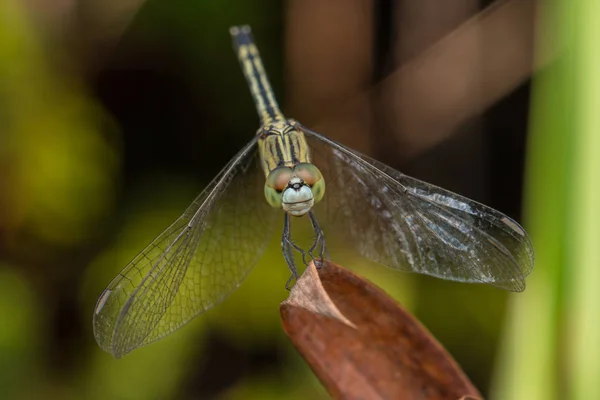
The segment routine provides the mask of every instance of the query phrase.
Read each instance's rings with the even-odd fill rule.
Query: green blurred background
[[[286,115],[412,175],[486,203],[525,223],[536,247],[536,265],[524,294],[510,294],[487,286],[463,285],[399,273],[365,263],[359,272],[381,286],[418,317],[444,345],[486,397],[497,399],[600,399],[600,302],[599,211],[600,92],[597,17],[600,9],[597,1],[392,1],[156,0],[74,0],[61,2],[0,0],[0,399],[285,399],[328,398],[325,392],[283,334],[278,311],[288,274],[276,240],[244,284],[226,302],[167,338],[116,360],[95,346],[91,322],[95,300],[119,270],[180,213],[258,128],[253,104],[230,44],[229,25],[251,24],[270,77]],[[343,253],[332,258],[344,265]]]

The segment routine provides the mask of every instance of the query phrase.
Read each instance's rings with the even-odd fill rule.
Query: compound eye
[[[295,175],[301,179],[307,184],[312,187],[319,181],[323,179],[323,177],[319,169],[315,165],[308,163],[301,163],[294,166],[294,171]]]
[[[319,169],[315,165],[308,163],[299,163],[294,168],[294,174],[298,177],[303,180],[305,184],[309,185],[313,193],[315,201],[316,202],[320,201],[323,197],[325,192],[325,182],[323,177]]]
[[[282,192],[287,186],[292,177],[293,173],[291,168],[287,167],[277,167],[269,173],[266,182],[266,186],[278,192]]]
[[[280,207],[282,203],[282,193],[286,188],[293,174],[292,169],[288,167],[278,167],[271,171],[266,179],[264,191],[267,202],[274,207]]]

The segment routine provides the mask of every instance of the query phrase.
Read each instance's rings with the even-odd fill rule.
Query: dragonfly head
[[[299,163],[292,168],[288,167],[280,167],[276,168],[269,173],[265,185],[265,196],[269,204],[274,207],[282,207],[284,211],[294,216],[302,216],[309,212],[314,205],[316,203],[322,199],[325,192],[325,183],[322,175],[318,168],[312,164],[308,163]]]

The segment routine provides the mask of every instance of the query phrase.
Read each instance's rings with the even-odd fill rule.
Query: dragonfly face
[[[282,207],[285,212],[295,216],[301,216],[310,211],[314,204],[314,196],[309,186],[297,176],[294,176],[289,182],[282,195]]]
[[[292,168],[288,167],[279,167],[270,172],[265,183],[265,197],[270,205],[277,208],[281,207],[287,213],[294,216],[302,216],[309,212],[314,205],[323,198],[325,191],[325,182],[321,173],[315,165],[308,163],[300,163]]]

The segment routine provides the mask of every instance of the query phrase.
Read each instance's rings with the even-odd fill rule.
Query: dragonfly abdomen
[[[256,46],[249,26],[244,26],[240,27],[234,27],[230,29],[233,40],[235,50],[240,62],[245,77],[249,85],[252,96],[258,113],[263,126],[276,122],[282,122],[286,120],[279,108],[269,81],[261,61],[260,55]]]

